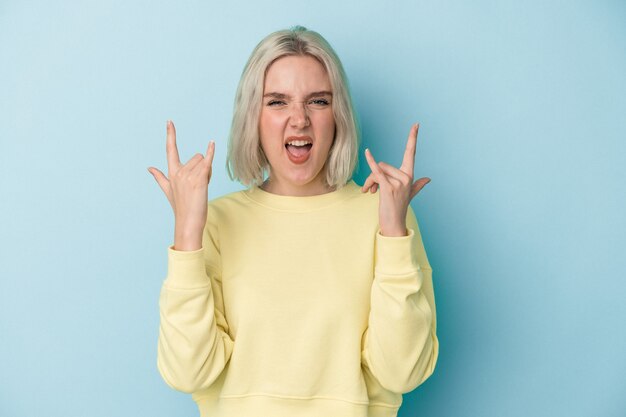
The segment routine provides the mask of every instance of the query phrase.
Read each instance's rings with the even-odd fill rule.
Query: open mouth
[[[313,146],[311,142],[306,140],[294,140],[289,142],[285,145],[286,151],[287,149],[287,154],[290,160],[295,163],[303,163],[309,158],[312,146]]]

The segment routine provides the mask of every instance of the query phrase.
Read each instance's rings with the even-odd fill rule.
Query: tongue
[[[300,146],[288,145],[287,144],[287,149],[290,153],[296,157],[301,157],[308,153],[311,149],[311,145]]]

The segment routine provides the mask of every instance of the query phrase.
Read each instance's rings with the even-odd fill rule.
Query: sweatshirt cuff
[[[203,248],[191,251],[180,251],[173,249],[174,244],[168,247],[168,274],[165,282],[168,287],[173,288],[196,288],[205,286],[210,284],[205,268],[204,253]]]
[[[415,231],[407,227],[408,236],[398,236],[400,237],[383,236],[378,229],[376,236],[376,255],[375,268],[377,273],[385,275],[403,275],[413,273],[420,268],[417,258],[417,252],[415,249]]]

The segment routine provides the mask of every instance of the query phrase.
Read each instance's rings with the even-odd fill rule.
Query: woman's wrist
[[[202,246],[202,233],[196,233],[181,232],[175,231],[174,244],[174,250],[185,251],[191,251],[200,249]]]
[[[399,237],[408,236],[408,232],[405,226],[398,227],[400,226],[396,226],[394,227],[387,228],[383,229],[381,226],[380,233],[381,235],[387,237]]]

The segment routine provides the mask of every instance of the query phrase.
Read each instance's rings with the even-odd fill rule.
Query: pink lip
[[[285,151],[289,160],[295,164],[303,164],[309,159],[311,155],[311,151],[301,157],[297,157],[291,154],[287,149],[287,145],[289,141],[296,140],[305,140],[311,142],[311,145],[313,145],[312,139],[308,136],[289,136],[285,142]]]
[[[293,140],[305,140],[310,142],[313,144],[311,137],[307,136],[291,136],[287,138],[285,142],[285,145],[287,145],[287,143]]]

